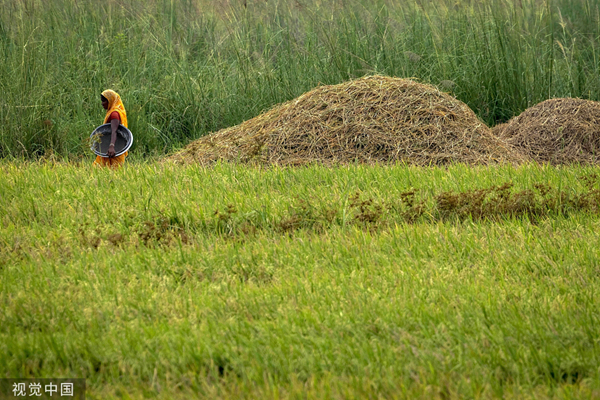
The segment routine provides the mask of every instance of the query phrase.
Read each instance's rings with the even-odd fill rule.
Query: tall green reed
[[[252,117],[275,104],[291,99],[319,84],[333,84],[374,73],[413,78],[436,85],[445,80],[444,88],[469,105],[489,125],[504,121],[538,102],[551,97],[570,96],[597,100],[600,87],[597,50],[600,28],[598,14],[600,0],[497,0],[486,2],[438,0],[434,2],[396,0],[308,1],[286,2],[278,0],[237,2],[177,1],[164,0],[80,1],[0,0],[0,91],[0,157],[36,157],[50,152],[77,157],[89,153],[84,139],[103,119],[98,93],[109,86],[121,93],[127,108],[130,126],[136,137],[133,154],[161,154],[208,133]]]

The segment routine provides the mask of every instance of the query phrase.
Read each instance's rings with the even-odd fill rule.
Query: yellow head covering
[[[119,95],[114,91],[109,89],[102,92],[102,96],[104,96],[108,101],[108,107],[104,121],[104,123],[108,123],[110,116],[112,112],[117,111],[119,114],[121,120],[120,122],[123,126],[127,127],[127,117],[126,113],[125,108]]]

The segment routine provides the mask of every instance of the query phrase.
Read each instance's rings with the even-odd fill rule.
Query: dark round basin
[[[97,155],[106,158],[111,137],[111,124],[107,123],[100,126],[95,129],[90,136],[91,144],[91,150]],[[115,156],[119,156],[129,150],[133,143],[133,135],[127,128],[120,124],[117,129],[117,137],[115,143]]]

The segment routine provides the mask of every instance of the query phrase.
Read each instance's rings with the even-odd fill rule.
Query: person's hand
[[[114,144],[110,144],[107,153],[108,157],[111,158],[115,156],[115,153]]]

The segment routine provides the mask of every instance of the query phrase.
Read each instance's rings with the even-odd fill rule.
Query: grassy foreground
[[[166,399],[213,398],[596,398],[600,395],[600,332],[598,287],[600,278],[598,184],[592,177],[598,168],[505,167],[473,168],[457,165],[448,169],[356,166],[332,168],[263,169],[224,165],[209,169],[138,163],[118,171],[92,170],[88,165],[0,163],[0,371],[0,377],[86,377],[91,399],[152,397]],[[477,190],[501,186],[508,181],[515,186],[497,190],[477,204]],[[526,207],[493,207],[508,198],[522,205],[524,193],[531,193]],[[462,199],[455,208],[447,207],[452,195]],[[417,204],[422,204],[422,214],[410,217]]]

